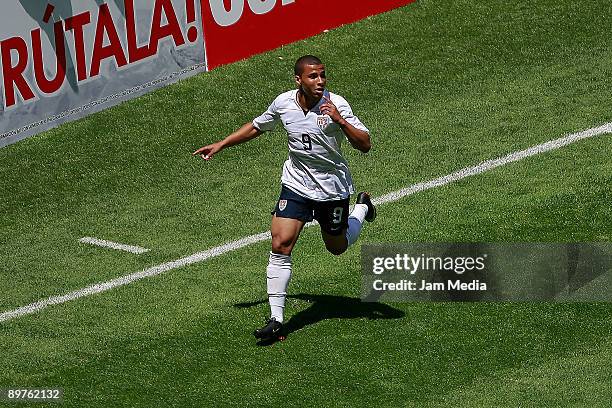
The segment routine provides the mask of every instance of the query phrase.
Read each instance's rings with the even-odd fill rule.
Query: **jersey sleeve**
[[[278,111],[277,105],[277,101],[275,99],[265,112],[261,115],[253,120],[253,126],[259,130],[263,132],[269,131],[273,130],[276,125],[280,119],[280,115]]]
[[[370,133],[369,129],[365,126],[353,112],[350,106],[347,101],[343,98],[338,96],[338,101],[335,103],[339,113],[346,121],[356,128],[365,132]]]

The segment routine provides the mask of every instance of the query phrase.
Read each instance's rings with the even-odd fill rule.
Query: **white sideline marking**
[[[84,237],[80,239],[79,238],[79,242],[88,244],[120,250],[128,252],[135,254],[141,254],[150,251],[149,249],[138,246],[127,245],[105,240],[103,240],[91,237]]]
[[[6,321],[35,313],[49,306],[63,303],[83,297],[106,291],[144,278],[158,275],[171,270],[194,264],[255,243],[271,239],[270,231],[252,235],[182,258],[145,269],[145,270],[97,284],[59,296],[53,296],[13,310],[1,313],[0,322]],[[407,188],[386,194],[373,200],[374,204],[382,204],[395,201],[418,192],[445,185],[458,180],[474,175],[538,154],[557,149],[575,142],[588,138],[612,132],[612,122],[600,126],[576,133],[519,151],[498,159],[489,160],[475,166],[465,168],[451,174],[426,182],[416,184]],[[308,222],[307,227],[315,224]]]
[[[17,309],[0,314],[0,322],[1,322],[34,313],[51,305],[60,304],[83,297],[106,291],[113,288],[129,284],[130,283],[148,277],[158,275],[167,271],[200,262],[249,245],[258,242],[271,239],[270,231],[269,232],[253,235],[179,259],[154,266],[139,272],[113,279],[109,281],[100,283],[59,296],[55,296],[35,302]]]
[[[474,166],[465,168],[450,174],[426,182],[418,183],[414,185],[373,199],[372,202],[379,205],[398,200],[404,197],[418,192],[445,185],[464,178],[482,173],[486,171],[542,153],[557,149],[584,139],[608,133],[612,133],[612,122],[600,126],[575,133],[531,147],[527,149],[515,152],[503,157],[486,161]]]

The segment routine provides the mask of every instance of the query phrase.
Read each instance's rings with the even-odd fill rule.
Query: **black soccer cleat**
[[[283,325],[275,319],[271,317],[267,322],[265,326],[260,329],[254,330],[253,334],[255,338],[264,340],[271,339],[276,339],[283,340],[284,336],[282,335],[282,331]]]
[[[357,197],[356,204],[363,204],[367,205],[368,209],[368,211],[365,218],[366,221],[371,222],[376,218],[377,212],[376,214],[376,209],[372,202],[371,201],[369,193],[365,192],[360,192]]]

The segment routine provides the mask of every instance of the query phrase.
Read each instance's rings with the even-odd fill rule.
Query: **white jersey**
[[[347,163],[341,153],[341,143],[346,137],[339,125],[332,121],[328,115],[322,115],[319,106],[325,102],[323,98],[309,112],[304,112],[297,100],[297,89],[280,94],[272,103],[266,112],[253,120],[253,125],[261,131],[271,131],[280,120],[288,135],[289,159],[284,163],[281,183],[301,196],[319,201],[335,200],[348,198],[354,191],[352,179]],[[358,129],[370,132],[353,113],[347,101],[342,97],[324,90],[324,95],[331,100],[345,120]]]

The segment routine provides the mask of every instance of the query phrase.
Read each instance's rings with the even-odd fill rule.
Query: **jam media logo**
[[[18,96],[26,104],[36,101],[39,97],[57,94],[70,81],[73,87],[99,76],[102,63],[110,60],[119,70],[158,55],[160,41],[170,37],[176,49],[198,40],[199,29],[196,23],[196,0],[187,0],[180,2],[169,0],[153,0],[150,7],[152,14],[149,27],[139,27],[134,4],[136,0],[123,0],[120,8],[121,14],[112,15],[109,5],[105,2],[96,1],[92,9],[74,15],[70,2],[65,0],[52,0],[48,2],[20,2],[30,16],[38,15],[37,26],[25,35],[0,38],[0,62],[2,69],[3,98],[5,110],[15,107],[18,103]],[[139,31],[148,33],[148,38],[136,38]],[[187,21],[179,21],[178,15],[184,15]],[[34,4],[38,4],[39,10],[33,10]],[[185,10],[177,10],[178,5]],[[51,48],[45,46],[51,43]]]

